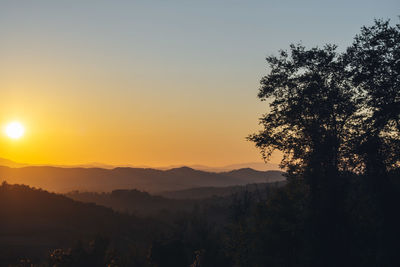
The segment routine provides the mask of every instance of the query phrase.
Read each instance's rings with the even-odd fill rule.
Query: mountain
[[[124,212],[129,212],[141,217],[152,216],[156,216],[164,212],[172,212],[191,211],[196,205],[201,206],[205,203],[211,203],[215,204],[220,202],[221,198],[231,197],[232,195],[246,191],[249,192],[265,192],[270,189],[283,186],[287,182],[282,181],[269,183],[253,184],[224,187],[200,187],[182,190],[161,192],[154,195],[134,189],[132,190],[115,190],[109,193],[87,192],[83,192],[75,191],[65,194],[68,198],[83,202],[94,203],[98,205],[109,207],[117,211]]]
[[[277,181],[277,182],[254,184],[250,184],[242,186],[240,185],[236,186],[222,187],[200,187],[187,189],[183,190],[173,191],[166,191],[158,193],[157,195],[167,198],[172,199],[182,199],[189,200],[200,199],[204,199],[218,197],[227,197],[237,193],[240,193],[246,191],[251,192],[260,191],[266,191],[272,188],[280,187],[286,184],[286,181]]]
[[[166,198],[161,196],[153,196],[148,193],[133,189],[134,190],[115,190],[109,193],[87,192],[83,192],[75,191],[64,194],[70,198],[78,201],[97,204],[102,206],[109,207],[117,211],[132,213],[140,217],[155,216],[160,214],[166,211],[170,212],[185,211],[190,211],[194,206],[196,202],[190,200],[186,201]]]
[[[63,168],[57,167],[35,166],[15,168],[0,166],[0,179],[5,180],[9,183],[22,184],[45,189],[54,192],[68,192],[76,190],[83,191],[108,192],[118,189],[136,189],[148,192],[155,192],[179,190],[187,189],[195,187],[217,187],[237,185],[281,180],[285,179],[280,172],[272,171],[260,172],[249,169],[232,171],[223,173],[217,173],[201,171],[186,167],[163,170],[121,167],[112,169],[90,168]]]
[[[4,158],[0,158],[0,166],[5,166],[14,168],[32,166],[46,166],[66,168],[92,168],[113,169],[118,167],[139,168],[144,168],[149,169],[149,168],[161,170],[167,170],[177,168],[185,167],[186,165],[181,164],[165,166],[159,166],[153,167],[145,165],[122,164],[118,165],[105,164],[100,162],[95,162],[83,164],[66,165],[54,164],[33,164],[21,163],[10,160]],[[224,166],[209,166],[196,164],[192,165],[188,165],[190,168],[203,171],[212,172],[225,172],[233,170],[247,168],[251,168],[255,170],[263,171],[276,170],[281,170],[278,164],[269,163],[261,162],[250,162],[246,163],[233,164]]]
[[[2,158],[0,158],[0,166],[5,166],[13,168],[16,168],[28,166],[28,164],[14,162],[14,161]]]
[[[219,174],[244,180],[250,179],[248,178],[251,177],[251,183],[268,183],[282,181],[282,172],[280,171],[259,171],[249,168],[241,168],[243,169],[238,169],[226,172],[223,172],[219,173]]]
[[[34,257],[45,257],[50,250],[58,248],[67,248],[72,246],[79,240],[90,240],[99,234],[106,236],[115,244],[122,248],[140,245],[147,249],[154,235],[161,226],[155,221],[147,219],[141,219],[130,215],[117,213],[109,208],[75,201],[64,196],[52,193],[22,185],[11,185],[3,182],[0,186],[0,212],[1,216],[0,225],[0,266],[17,258]]]
[[[279,164],[260,162],[247,162],[249,163],[244,163],[232,164],[219,167],[213,167],[198,165],[196,165],[190,166],[196,169],[207,171],[218,172],[225,172],[238,169],[249,168],[256,170],[263,171],[268,171],[275,170],[277,171],[282,170],[280,169]]]
[[[274,170],[278,171],[281,170],[281,169],[278,164],[269,163],[261,162],[247,162],[249,163],[244,163],[234,164],[222,166],[209,166],[196,164],[192,165],[188,165],[188,167],[198,170],[200,170],[210,172],[225,172],[233,170],[245,168],[249,168],[261,171],[269,171]],[[155,167],[155,169],[165,170],[173,168],[178,168],[186,166],[184,165],[171,165],[169,166]]]

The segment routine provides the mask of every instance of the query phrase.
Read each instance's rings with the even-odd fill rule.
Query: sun
[[[23,125],[20,123],[16,121],[15,121],[8,124],[7,125],[5,129],[5,132],[7,136],[13,139],[17,139],[21,138],[24,134],[25,130]]]

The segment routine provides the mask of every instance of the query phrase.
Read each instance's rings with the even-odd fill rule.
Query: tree
[[[363,101],[359,111],[363,117],[363,123],[358,126],[361,133],[359,140],[359,150],[358,152],[364,161],[366,172],[368,175],[383,178],[388,170],[398,167],[400,163],[400,50],[400,24],[393,26],[389,25],[389,21],[375,20],[374,25],[369,27],[363,26],[360,34],[356,36],[353,45],[347,49],[346,58],[348,69],[352,81],[352,85],[356,88]]]
[[[336,222],[340,221],[342,208],[340,171],[348,168],[349,151],[348,144],[356,120],[357,102],[349,80],[346,76],[343,56],[337,53],[335,45],[327,45],[322,48],[314,48],[307,50],[302,45],[290,45],[290,52],[280,51],[279,57],[271,56],[266,59],[271,69],[270,73],[261,79],[261,87],[258,95],[261,100],[268,100],[270,110],[260,120],[263,130],[248,137],[261,149],[266,160],[276,148],[284,153],[281,166],[287,169],[290,179],[303,179],[308,188],[308,195],[307,224],[312,256],[316,266],[327,263],[326,260],[333,249],[340,247],[340,234],[331,227]]]
[[[336,174],[341,166],[341,160],[345,142],[349,135],[349,124],[356,110],[350,85],[343,71],[344,66],[341,57],[336,51],[336,46],[327,45],[323,48],[315,48],[307,50],[302,45],[291,45],[290,52],[280,51],[280,57],[271,56],[266,59],[271,69],[270,73],[261,79],[261,86],[258,96],[262,101],[271,101],[269,105],[270,111],[259,120],[264,129],[258,133],[251,135],[248,139],[254,142],[261,150],[266,160],[274,150],[280,150],[285,154],[281,165],[292,174],[303,174],[307,172],[322,174]]]
[[[360,254],[372,266],[392,266],[397,256],[396,247],[400,232],[400,216],[397,211],[400,200],[399,180],[400,162],[400,25],[391,26],[388,21],[376,20],[373,26],[363,27],[360,34],[355,37],[354,42],[344,53],[338,54],[334,45],[306,50],[302,45],[291,45],[289,52],[281,50],[278,57],[274,56],[266,58],[271,70],[261,81],[261,86],[258,96],[263,101],[268,101],[269,110],[260,120],[263,130],[248,137],[261,151],[266,161],[274,150],[281,150],[284,154],[281,166],[287,170],[290,184],[297,183],[304,187],[304,197],[307,201],[304,217],[305,233],[311,254],[307,257],[311,259],[310,266],[335,266],[359,262]],[[353,253],[347,253],[346,245],[352,249]],[[343,260],[345,254],[353,260]]]
[[[400,165],[400,24],[391,27],[389,20],[375,20],[374,25],[362,28],[361,33],[355,37],[354,43],[348,49],[346,55],[349,76],[362,99],[362,103],[359,113],[361,114],[363,123],[359,125],[360,134],[357,139],[356,152],[364,162],[368,193],[374,204],[374,218],[377,223],[377,238],[378,248],[377,257],[382,264],[389,266],[397,256],[396,247],[400,232],[399,227],[400,217],[396,211],[400,202],[397,181],[390,181],[390,177],[398,180],[400,176],[395,174]],[[391,171],[395,175],[390,175]]]

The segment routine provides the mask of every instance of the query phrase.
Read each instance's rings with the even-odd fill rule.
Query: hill
[[[51,249],[71,247],[78,240],[89,240],[100,234],[108,237],[117,249],[124,249],[124,247],[139,246],[147,249],[150,244],[160,225],[154,221],[141,219],[125,214],[120,214],[106,207],[75,201],[64,196],[52,193],[22,185],[10,185],[4,182],[0,187],[0,213],[2,217],[0,221],[0,263],[11,262],[17,258],[31,257],[45,257]]]
[[[186,166],[178,163],[178,165],[158,166],[138,165],[126,164],[112,165],[99,162],[95,162],[70,165],[50,164],[29,164],[25,163],[17,162],[4,158],[0,158],[0,166],[4,166],[14,168],[33,166],[46,166],[66,168],[94,168],[113,169],[118,167],[141,168],[149,168],[161,170],[167,170],[171,169],[184,167]],[[210,166],[197,164],[191,165],[186,165],[188,167],[198,170],[210,172],[226,172],[239,169],[250,168],[261,171],[280,170],[279,164],[260,162],[248,162],[246,163],[234,164],[222,166]]]
[[[193,199],[203,199],[215,197],[227,197],[232,195],[238,193],[245,191],[251,192],[260,191],[265,191],[270,188],[274,188],[282,186],[287,183],[284,181],[277,181],[279,182],[264,183],[254,184],[250,184],[242,186],[217,187],[201,187],[175,191],[168,191],[160,192],[156,195],[162,196],[166,198],[173,199],[184,199],[188,200]]]
[[[55,192],[60,192],[64,193],[76,190],[83,191],[108,192],[118,189],[137,189],[142,191],[153,192],[180,190],[196,187],[217,187],[249,184],[250,183],[273,182],[285,179],[280,171],[257,171],[250,169],[244,169],[228,172],[217,173],[201,171],[186,167],[177,168],[166,170],[161,170],[142,168],[130,168],[126,167],[122,168],[107,169],[97,168],[69,168],[38,166],[34,166],[15,168],[0,166],[0,178],[10,183],[23,184]]]
[[[0,166],[5,166],[13,168],[17,168],[29,166],[27,164],[23,163],[14,162],[14,161],[3,158],[0,158]]]
[[[109,207],[117,211],[134,214],[142,217],[159,215],[164,212],[190,211],[194,206],[196,202],[195,201],[191,201],[171,199],[160,196],[153,196],[148,193],[133,189],[134,190],[123,190],[115,190],[109,193],[101,192],[103,193],[93,192],[81,192],[75,191],[64,194],[68,197],[75,200],[83,202],[93,203],[107,207]]]
[[[283,186],[286,182],[282,181],[280,182],[258,184],[250,184],[242,186],[218,187],[201,187],[175,191],[168,191],[157,193],[157,195],[152,195],[148,193],[137,190],[115,190],[109,193],[104,192],[100,193],[96,192],[83,192],[75,191],[65,194],[68,198],[83,202],[93,203],[111,208],[117,211],[132,213],[138,216],[144,217],[149,216],[157,216],[163,213],[170,213],[186,211],[190,211],[196,207],[200,207],[211,204],[216,205],[224,204],[227,209],[226,203],[230,203],[233,195],[244,192],[259,192],[266,193],[270,189]]]
[[[242,169],[238,169],[226,172],[221,172],[218,174],[225,176],[232,177],[240,179],[244,181],[249,180],[251,180],[251,183],[267,183],[283,181],[282,172],[280,171],[261,171],[255,170],[251,168],[240,168]]]

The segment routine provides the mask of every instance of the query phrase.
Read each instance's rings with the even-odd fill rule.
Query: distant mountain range
[[[144,165],[133,165],[131,164],[113,165],[95,162],[86,164],[68,165],[46,164],[35,164],[21,163],[10,160],[4,158],[0,158],[0,166],[5,166],[15,168],[21,167],[36,166],[46,166],[68,168],[92,168],[113,169],[119,167],[140,168],[164,170],[183,167],[187,166],[194,169],[199,170],[211,172],[222,172],[240,169],[245,168],[251,168],[255,170],[263,171],[272,170],[281,170],[278,164],[259,162],[253,162],[234,164],[223,166],[209,166],[196,164],[190,165],[178,165],[180,164],[165,166],[161,166],[155,167]]]
[[[279,164],[268,163],[262,162],[249,162],[247,163],[231,164],[231,165],[212,167],[213,166],[197,165],[189,165],[188,167],[198,170],[201,170],[211,172],[223,172],[240,169],[249,168],[260,171],[279,170],[281,170],[279,166]],[[183,167],[185,165],[170,165],[172,166],[160,167],[155,168],[157,169],[167,169]]]
[[[12,167],[0,166],[0,180],[4,180],[10,183],[23,184],[55,192],[59,192],[63,193],[75,190],[97,192],[108,192],[118,189],[136,189],[153,193],[164,191],[182,190],[197,187],[218,187],[238,185],[244,185],[254,183],[267,183],[281,181],[285,180],[280,171],[258,171],[248,168],[219,173],[196,170],[188,167],[175,168],[167,170],[161,170],[146,168],[138,168],[120,167],[112,169],[94,168],[69,168],[42,166]]]
[[[1,158],[0,159],[0,166],[5,166],[13,168],[16,168],[29,166],[28,164],[20,163],[15,162],[7,159]]]

